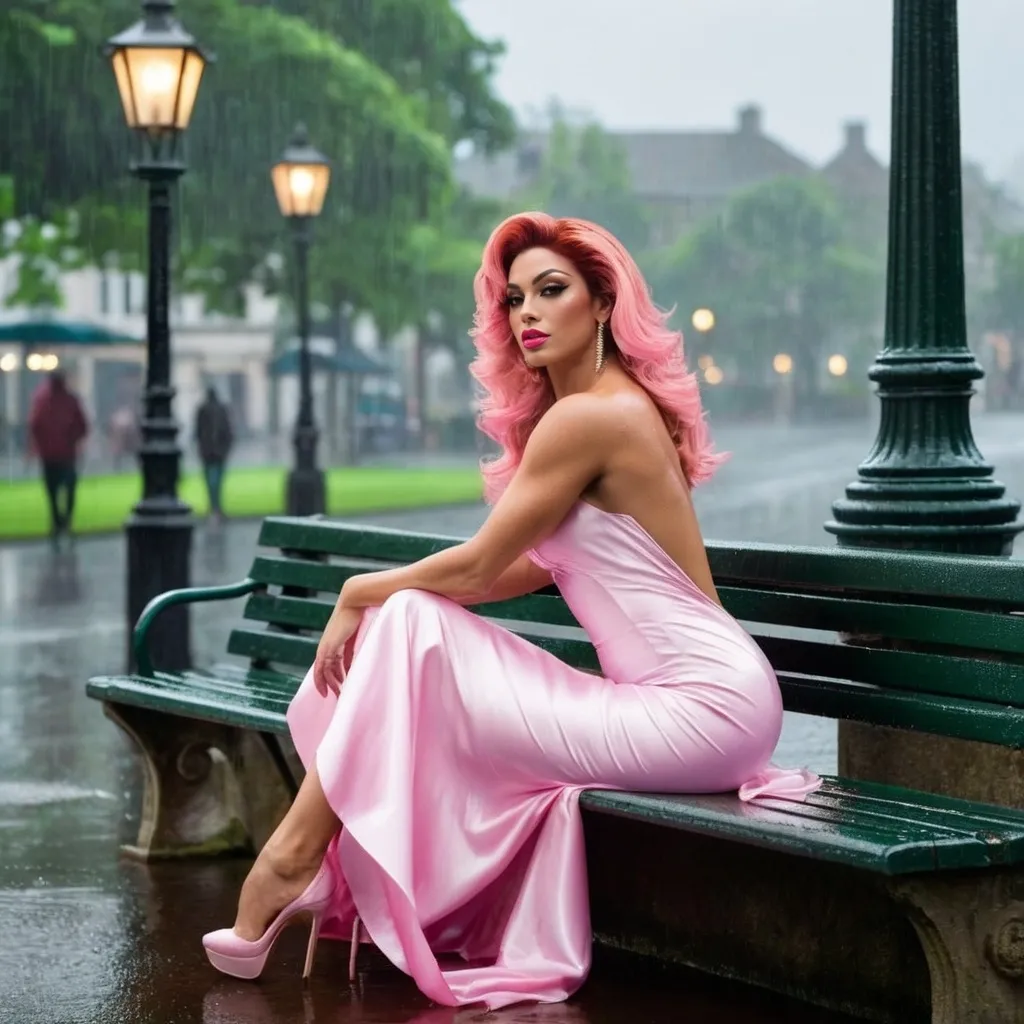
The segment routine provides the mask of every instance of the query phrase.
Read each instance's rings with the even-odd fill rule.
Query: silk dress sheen
[[[297,750],[307,768],[315,763],[327,799],[343,824],[329,851],[339,883],[325,936],[349,937],[357,912],[370,940],[430,998],[444,1006],[482,1002],[492,1009],[523,1000],[562,1001],[582,984],[590,967],[591,935],[579,793],[586,788],[682,793],[738,792],[740,801],[764,795],[801,800],[821,783],[811,772],[778,769],[768,763],[782,728],[782,704],[775,673],[755,643],[735,620],[701,591],[633,518],[578,501],[554,533],[528,554],[549,571],[598,652],[604,676],[578,671],[537,647],[445,598],[418,590],[403,590],[364,614],[341,695],[319,696],[308,672],[288,711],[288,721]]]

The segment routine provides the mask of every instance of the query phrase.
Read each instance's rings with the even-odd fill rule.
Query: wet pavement
[[[323,942],[311,986],[299,982],[304,937],[297,931],[285,935],[260,984],[224,980],[207,966],[198,940],[203,931],[230,922],[245,861],[144,865],[118,858],[118,843],[132,836],[138,819],[139,765],[127,741],[83,692],[87,676],[122,668],[125,648],[123,538],[82,539],[73,550],[58,554],[39,544],[0,546],[0,1023],[25,1024],[261,1024],[265,1022],[419,1024],[609,1024],[722,1019],[739,1024],[838,1022],[843,1019],[685,972],[646,972],[599,955],[591,979],[571,1004],[514,1008],[494,1014],[431,1008],[402,974],[368,952],[358,988],[351,991],[346,980],[347,945]],[[868,448],[869,427],[795,431],[778,429],[721,431],[720,443],[736,453],[717,479],[698,493],[697,503],[708,538],[832,544],[819,525]],[[228,582],[246,574],[259,524],[244,522],[217,531],[200,524],[194,541],[194,583]],[[1024,495],[1024,417],[989,417],[977,423],[978,438],[1013,495]],[[776,760],[835,770],[834,726],[828,722],[790,715]],[[361,520],[463,536],[480,524],[484,509],[471,507],[367,517]],[[236,603],[198,616],[192,625],[196,663],[216,661],[240,605]]]

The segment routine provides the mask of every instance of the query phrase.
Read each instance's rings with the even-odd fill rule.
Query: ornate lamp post
[[[833,520],[824,525],[844,545],[1008,555],[1023,524],[1017,521],[1020,502],[1010,499],[974,443],[968,403],[983,372],[967,345],[965,324],[956,0],[895,0],[887,301],[884,349],[868,374],[878,385],[881,413],[878,437],[843,498],[833,503]]]
[[[968,409],[974,383],[984,373],[967,346],[964,295],[956,0],[894,0],[892,131],[885,347],[868,375],[877,382],[882,414],[877,439],[845,496],[833,504],[834,519],[824,526],[844,545],[1007,556],[1022,525],[1017,519],[1021,503],[1008,497],[974,442]],[[992,799],[990,780],[1014,779],[1016,765],[1005,748],[922,733],[896,733],[868,724],[844,720],[837,725],[840,775],[973,799]],[[1018,798],[1009,784],[995,790],[1011,803]]]
[[[314,421],[310,354],[309,347],[311,330],[308,271],[308,258],[312,235],[312,223],[322,210],[330,179],[330,165],[326,157],[310,145],[305,126],[300,124],[296,128],[291,142],[271,171],[272,180],[280,212],[292,225],[296,259],[296,303],[299,331],[300,404],[293,437],[295,452],[294,464],[288,478],[286,504],[288,514],[302,516],[323,513],[325,509],[325,488],[323,471],[317,467],[318,430]]]
[[[130,627],[151,598],[164,591],[189,586],[192,521],[191,509],[177,496],[181,452],[177,442],[178,428],[172,414],[170,338],[168,307],[171,221],[171,187],[186,169],[178,156],[179,139],[189,124],[202,76],[210,59],[174,17],[175,0],[143,0],[141,20],[107,42],[106,54],[111,61],[127,124],[141,135],[142,156],[131,170],[148,185],[149,203],[146,381],[140,453],[143,493],[125,525],[128,554],[127,613]],[[187,668],[190,655],[188,615],[183,608],[169,610],[158,620],[151,638],[154,660],[161,669]]]

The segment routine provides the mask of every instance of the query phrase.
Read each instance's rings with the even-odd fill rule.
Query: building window
[[[105,315],[109,315],[111,311],[111,288],[110,275],[107,270],[100,271],[100,298],[99,302],[101,314]]]
[[[146,312],[146,285],[145,278],[141,273],[133,272],[125,272],[123,278],[124,314],[141,314]]]

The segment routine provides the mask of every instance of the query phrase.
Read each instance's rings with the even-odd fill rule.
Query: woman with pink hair
[[[718,601],[690,494],[715,468],[695,378],[685,367],[680,336],[667,328],[631,256],[611,234],[591,223],[529,213],[509,218],[492,233],[476,278],[475,375],[487,392],[479,426],[504,449],[483,471],[491,514],[474,538],[409,566],[353,577],[343,588],[311,669],[289,709],[289,726],[308,773],[288,814],[261,851],[242,889],[235,926],[203,937],[213,966],[238,977],[256,977],[281,929],[303,911],[313,917],[306,972],[319,934],[352,935],[352,957],[365,936],[439,1004],[503,1006],[520,1000],[562,1001],[581,985],[589,969],[591,940],[579,795],[585,788],[803,798],[820,783],[810,772],[781,770],[768,763],[782,728],[782,704],[775,674],[760,649]],[[555,583],[598,652],[603,675],[584,673],[461,606],[531,593]]]

